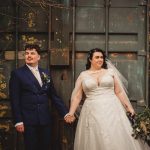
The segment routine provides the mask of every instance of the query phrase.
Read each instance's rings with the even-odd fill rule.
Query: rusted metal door
[[[17,0],[7,0],[0,4],[0,18],[1,22],[0,27],[0,88],[0,150],[6,149],[13,150],[24,150],[23,140],[23,136],[16,133],[12,120],[11,110],[9,96],[8,84],[10,76],[10,72],[14,69],[19,67],[24,64],[24,53],[23,49],[26,44],[32,44],[34,43],[39,45],[41,49],[41,57],[40,66],[51,70],[58,95],[60,95],[64,101],[65,105],[69,105],[71,89],[71,61],[70,59],[71,45],[72,19],[72,8],[70,0],[60,1],[43,1],[35,0],[31,1],[25,0],[21,1]],[[70,140],[72,129],[74,128],[68,126],[64,124],[63,118],[60,118],[57,111],[55,110],[54,106],[51,106],[53,115],[52,134],[52,146],[54,150],[61,149],[68,149],[72,147],[73,136]]]
[[[75,15],[76,13],[75,22],[75,57],[76,55],[75,63],[75,79],[81,71],[85,69],[86,54],[88,50],[92,49],[97,47],[103,49],[106,53],[108,57],[127,79],[129,84],[128,86],[129,96],[130,100],[134,102],[138,105],[144,105],[148,103],[148,66],[148,60],[147,37],[147,29],[146,31],[147,23],[147,1],[133,0],[134,1],[126,0],[97,0],[91,1],[80,0],[76,2],[76,6]]]
[[[58,93],[62,98],[67,106],[69,107],[71,93],[74,86],[74,81],[82,70],[85,70],[86,58],[87,53],[90,49],[98,47],[99,48],[104,49],[108,57],[127,79],[129,83],[128,89],[129,93],[129,97],[137,110],[143,105],[148,103],[148,53],[148,41],[147,37],[148,33],[148,0],[68,0],[42,1],[36,0],[32,1],[24,0],[21,1],[7,0],[0,4],[0,18],[1,22],[0,27],[0,107],[0,149],[7,149],[12,150],[19,149],[23,150],[22,136],[17,136],[12,123],[11,111],[9,98],[8,83],[11,70],[12,70],[24,64],[24,57],[23,46],[27,43],[36,43],[40,45],[41,49],[41,61],[40,66],[50,69],[52,73],[56,89]],[[51,106],[54,118],[53,123],[52,144],[54,150],[72,150],[75,130],[75,124],[70,126],[65,124],[62,117],[61,119],[53,106]]]

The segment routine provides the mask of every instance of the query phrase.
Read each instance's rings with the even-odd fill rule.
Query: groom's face
[[[36,50],[34,49],[26,49],[25,54],[25,60],[26,64],[30,65],[30,66],[34,67],[38,65],[38,61],[40,60],[40,56]]]

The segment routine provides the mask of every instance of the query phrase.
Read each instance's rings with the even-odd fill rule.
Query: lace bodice
[[[91,74],[87,72],[83,72],[81,76],[82,76],[82,87],[84,92],[86,96],[87,97],[95,95],[99,95],[105,92],[114,92],[114,85],[113,72],[112,74],[111,70],[108,69],[102,76],[97,78],[97,79]]]
[[[95,95],[98,95],[104,92],[108,92],[108,90],[112,92],[114,92],[114,81],[113,76],[114,78],[113,70],[109,69],[108,69],[102,74],[101,75],[100,71],[94,72],[89,71],[85,71],[81,72],[81,73],[78,78],[76,82],[75,88],[74,88],[71,99],[73,100],[76,96],[81,99],[82,97],[82,93],[84,92],[86,96],[87,97]]]

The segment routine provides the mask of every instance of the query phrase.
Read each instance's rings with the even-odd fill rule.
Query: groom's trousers
[[[25,150],[50,150],[51,141],[50,137],[51,139],[51,130],[50,125],[33,125],[31,126],[25,126],[24,139],[25,146]]]

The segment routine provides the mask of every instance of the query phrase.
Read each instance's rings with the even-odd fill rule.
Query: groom
[[[25,48],[25,65],[22,67],[13,71],[12,71],[9,85],[10,89],[10,97],[12,109],[16,130],[24,135],[25,149],[28,150],[48,150],[50,146],[50,142],[51,132],[50,128],[51,120],[50,112],[49,107],[49,98],[51,99],[62,116],[64,117],[68,111],[68,110],[61,99],[57,94],[54,87],[53,83],[52,78],[48,72],[48,71],[41,68],[39,68],[38,63],[40,59],[40,57],[39,53],[40,49],[38,45],[26,45]]]

